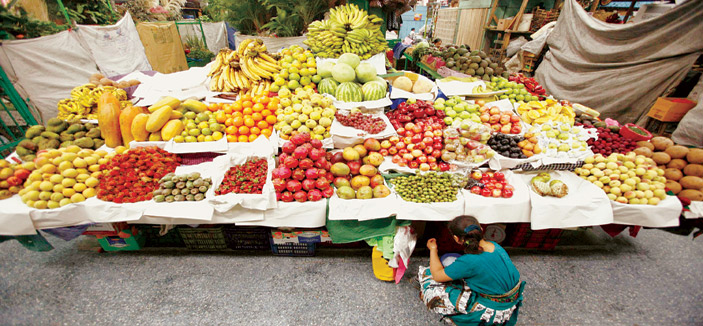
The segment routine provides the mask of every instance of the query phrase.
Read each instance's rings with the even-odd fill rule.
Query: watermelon
[[[325,78],[318,84],[317,89],[320,94],[329,94],[334,96],[336,90],[339,85],[339,83],[332,78],[331,77],[329,78]]]
[[[361,87],[357,84],[353,82],[344,82],[339,85],[336,89],[335,96],[337,100],[347,102],[359,102],[363,101],[363,97]]]
[[[362,86],[362,93],[364,101],[370,101],[377,100],[381,99],[385,97],[387,91],[387,87],[385,83],[381,83],[377,81],[368,82]]]

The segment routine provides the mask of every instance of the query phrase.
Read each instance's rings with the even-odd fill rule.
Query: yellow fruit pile
[[[98,86],[90,83],[76,87],[71,92],[71,97],[66,99],[60,100],[57,105],[58,113],[57,117],[64,120],[72,120],[76,118],[97,119],[97,103],[103,93],[108,92],[112,93],[120,102],[121,109],[132,103],[127,100],[127,93],[122,89],[111,86]]]
[[[330,98],[317,93],[313,90],[307,90],[299,87],[294,95],[286,89],[280,91],[279,93],[281,108],[276,109],[277,121],[274,127],[278,131],[281,138],[286,140],[298,133],[310,133],[312,138],[321,140],[330,137],[329,131],[333,120],[335,116],[336,110]]]
[[[532,124],[542,124],[551,121],[567,123],[571,125],[574,125],[575,114],[572,107],[563,105],[556,101],[551,99],[548,99],[544,101],[531,101],[527,103],[523,103],[519,105],[517,112],[525,123]]]
[[[275,74],[279,72],[280,68],[276,59],[267,53],[266,47],[260,39],[246,39],[240,43],[237,50],[222,49],[217,55],[208,75],[211,79],[209,87],[211,91],[228,92],[238,92],[242,95],[247,93],[253,96],[268,92],[273,80]]]

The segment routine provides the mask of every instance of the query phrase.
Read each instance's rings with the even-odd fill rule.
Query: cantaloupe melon
[[[419,94],[424,93],[428,93],[432,90],[433,86],[433,84],[425,79],[421,78],[419,78],[414,84],[412,90],[413,93]]]
[[[394,80],[392,86],[399,89],[403,90],[407,92],[411,92],[413,87],[413,83],[409,78],[404,76],[400,76]]]

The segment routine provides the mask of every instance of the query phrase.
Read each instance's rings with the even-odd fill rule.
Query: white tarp
[[[99,26],[93,25],[78,25],[77,33],[81,42],[91,53],[102,73],[107,76],[115,76],[133,72],[134,71],[145,71],[152,70],[145,53],[145,51],[134,23],[128,11],[123,18],[114,25]]]
[[[88,51],[81,46],[75,31],[65,31],[53,35],[32,39],[3,41],[0,50],[7,59],[1,62],[3,68],[10,76],[14,84],[18,84],[27,94],[40,113],[40,120],[47,120],[57,115],[57,104],[59,100],[70,96],[70,91],[76,86],[88,82],[90,75],[98,72],[95,62]]]
[[[205,36],[207,47],[212,53],[217,54],[221,48],[229,48],[228,43],[226,27],[224,22],[203,22],[202,25]],[[178,25],[178,29],[184,44],[186,41],[186,36],[194,36],[200,39],[202,36],[200,25],[194,24],[192,25]]]
[[[235,40],[237,48],[241,42],[246,39],[257,38],[262,40],[266,46],[268,51],[272,53],[279,52],[281,49],[289,47],[293,45],[298,45],[302,47],[307,48],[308,47],[302,43],[308,38],[306,36],[290,37],[263,37],[247,35],[236,33],[235,36]]]

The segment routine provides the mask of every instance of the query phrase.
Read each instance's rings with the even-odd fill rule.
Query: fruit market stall
[[[273,52],[259,39],[244,39],[236,50],[222,49],[210,65],[182,72],[149,76],[135,72],[115,81],[93,75],[93,84],[76,86],[58,106],[59,115],[27,130],[12,156],[0,161],[0,230],[1,235],[29,235],[41,230],[68,227],[83,232],[89,223],[108,224],[107,234],[123,231],[126,238],[140,238],[149,225],[204,225],[200,229],[183,226],[177,229],[184,241],[205,236],[214,249],[257,232],[229,234],[242,227],[262,227],[316,229],[312,242],[373,239],[378,246],[411,222],[447,221],[461,214],[473,215],[494,229],[505,223],[535,234],[568,228],[618,224],[660,228],[678,226],[684,200],[692,212],[699,211],[703,196],[703,149],[675,145],[669,138],[653,137],[641,128],[602,117],[593,109],[550,96],[535,80],[521,75],[503,76],[496,64],[460,47],[447,50],[448,66],[473,76],[434,80],[411,72],[385,73],[375,58],[385,50],[385,41],[378,41],[379,19],[349,4],[334,11],[327,20],[313,22],[306,40],[309,50],[296,45]],[[279,254],[285,239],[295,239],[305,255],[313,249],[303,235],[292,236],[266,230],[263,237]],[[506,243],[522,243],[528,233],[516,232]],[[92,225],[87,234],[101,233]]]

